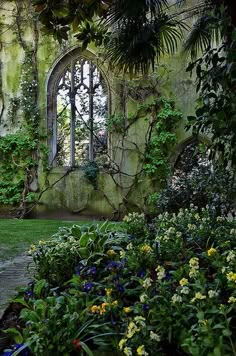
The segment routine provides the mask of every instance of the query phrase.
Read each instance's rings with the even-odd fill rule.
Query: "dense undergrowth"
[[[175,214],[164,213],[147,224],[142,214],[134,213],[125,217],[123,231],[111,230],[109,224],[63,228],[49,241],[42,241],[31,249],[36,266],[35,280],[21,294],[16,300],[24,305],[18,327],[7,332],[15,338],[15,348],[27,355],[109,355],[236,355],[236,347],[234,337],[236,330],[236,288],[236,221],[216,214],[206,207],[201,209],[192,206]],[[13,350],[5,351],[5,355],[15,354]]]

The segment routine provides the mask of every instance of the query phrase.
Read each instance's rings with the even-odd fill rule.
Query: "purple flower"
[[[82,270],[83,270],[84,266],[83,265],[79,265],[75,267],[75,273],[76,275],[80,275]]]
[[[89,275],[93,275],[94,277],[97,273],[97,268],[94,266],[90,266],[92,267],[89,267],[86,274]]]
[[[107,268],[109,270],[116,269],[120,269],[122,266],[123,265],[119,262],[115,261],[112,261],[108,263]]]
[[[148,304],[144,304],[142,308],[143,310],[143,311],[147,312],[150,308]]]
[[[119,282],[116,286],[116,290],[120,293],[124,293],[125,289]]]
[[[91,291],[94,285],[94,283],[90,282],[88,282],[84,284],[83,291],[87,292]]]
[[[33,298],[34,294],[32,291],[26,291],[24,294],[25,299],[27,299],[27,300],[31,298]]]
[[[165,280],[167,280],[167,281],[171,279],[172,277],[172,276],[168,271],[165,276]]]
[[[138,272],[137,275],[138,277],[143,278],[146,274],[146,270],[142,270]]]

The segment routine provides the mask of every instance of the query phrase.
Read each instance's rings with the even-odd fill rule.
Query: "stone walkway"
[[[30,280],[30,273],[27,268],[32,261],[31,257],[24,254],[11,259],[4,262],[0,262],[0,319],[2,316],[4,311],[9,303],[9,300],[17,294],[16,288],[24,286],[28,284]]]

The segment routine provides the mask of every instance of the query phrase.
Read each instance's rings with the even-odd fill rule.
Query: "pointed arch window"
[[[107,83],[102,74],[94,63],[89,58],[70,56],[65,63],[56,70],[57,78],[54,82],[52,96],[49,97],[49,115],[53,119],[48,121],[52,132],[52,140],[50,140],[51,150],[51,157],[54,166],[71,166],[75,167],[80,165],[87,160],[93,161],[105,156],[107,151],[107,143],[106,120],[109,108],[108,102],[109,96]],[[50,105],[50,99],[51,97],[52,105]]]

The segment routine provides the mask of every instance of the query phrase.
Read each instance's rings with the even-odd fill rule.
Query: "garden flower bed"
[[[236,355],[235,335],[236,331],[236,220],[216,215],[206,208],[200,210],[194,207],[174,214],[165,213],[153,220],[151,224],[147,224],[142,214],[134,213],[125,217],[123,231],[111,231],[107,222],[100,226],[74,226],[70,228],[63,228],[49,241],[42,241],[31,249],[36,266],[35,281],[23,291],[16,301],[24,306],[20,314],[21,326],[8,330],[8,334],[16,338],[18,353],[37,355],[72,355],[76,354],[121,355]],[[3,353],[7,355],[14,354],[13,348]]]

